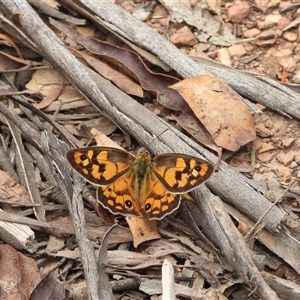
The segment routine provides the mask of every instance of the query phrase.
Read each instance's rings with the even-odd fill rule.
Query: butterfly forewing
[[[171,157],[169,154],[164,154],[153,158],[153,162],[155,173],[159,180],[160,180],[167,190],[173,193],[182,193],[190,191],[208,179],[214,170],[214,168],[212,164],[208,162],[192,156],[182,154],[178,154],[174,153]]]
[[[69,162],[76,171],[88,181],[97,185],[106,186],[110,184],[123,175],[129,168],[134,158],[131,154],[122,150],[117,149],[108,147],[92,147],[88,148],[82,148],[70,150],[67,152],[66,156]]]

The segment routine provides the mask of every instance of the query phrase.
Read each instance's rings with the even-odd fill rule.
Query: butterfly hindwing
[[[175,193],[184,193],[189,191],[195,188],[202,183],[208,179],[214,170],[214,168],[212,164],[204,160],[184,154],[180,154],[172,153],[172,155],[166,154],[160,155],[153,158],[153,164],[156,175],[168,191]]]
[[[140,206],[136,199],[135,194],[130,185],[128,178],[128,176],[124,175],[116,180],[115,182],[108,186],[104,187],[98,187],[97,194],[97,199],[100,204],[104,207],[110,210],[113,214],[134,215],[140,216]]]
[[[149,181],[147,184],[148,188],[142,189],[140,193],[138,188],[135,184],[134,173],[130,170],[112,184],[106,187],[98,187],[97,198],[98,202],[104,207],[108,209],[114,214],[119,213],[126,215],[146,216],[149,219],[161,219],[165,216],[171,213],[176,209],[177,209],[180,203],[180,195],[171,193],[167,190],[155,175],[149,176]]]
[[[106,186],[110,184],[123,175],[127,171],[131,164],[134,158],[131,154],[125,151],[114,148],[106,147],[90,147],[88,148],[82,148],[70,150],[67,152],[66,156],[68,160],[74,169],[83,177],[90,182],[94,184],[102,186]]]
[[[147,215],[148,219],[161,219],[167,215],[171,214],[175,210],[177,209],[180,203],[180,195],[169,192],[156,177],[151,183],[151,189],[145,198],[141,205],[141,209]]]

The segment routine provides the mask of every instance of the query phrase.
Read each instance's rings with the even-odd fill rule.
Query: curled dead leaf
[[[222,154],[222,148],[217,146],[209,132],[206,129],[203,125],[197,118],[194,113],[190,110],[188,112],[186,111],[183,112],[179,115],[174,117],[178,124],[188,132],[198,141],[203,145],[212,150],[216,152],[218,155],[219,160],[217,161],[221,160]],[[218,165],[218,163],[215,164]]]
[[[233,93],[227,83],[221,79],[210,75],[203,75],[192,78],[183,80],[170,87],[177,90],[187,102],[197,117],[211,135],[217,145],[231,151],[236,151],[242,146],[252,141],[256,138],[252,116],[246,104],[239,98],[237,94]]]

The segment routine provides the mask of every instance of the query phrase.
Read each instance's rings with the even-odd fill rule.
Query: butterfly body
[[[132,162],[132,167],[128,169],[130,173],[135,186],[135,189],[137,192],[139,200],[142,196],[142,195],[146,193],[146,190],[149,186],[152,180],[153,172],[153,165],[152,165],[150,157],[146,151],[142,151]]]
[[[174,211],[180,205],[180,194],[190,191],[206,180],[212,173],[214,169],[213,165],[201,159],[183,154],[179,154],[173,153],[160,155],[151,159],[150,155],[146,150],[142,148],[136,157],[125,151],[114,148],[104,147],[92,147],[70,150],[67,153],[67,158],[73,168],[88,181],[99,186],[97,194],[99,203],[113,213],[119,213],[125,215],[129,214],[146,217],[149,219],[160,219]]]

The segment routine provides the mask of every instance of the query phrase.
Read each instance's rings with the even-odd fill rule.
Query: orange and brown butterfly
[[[159,155],[151,159],[150,154],[143,148],[140,149],[136,157],[125,151],[116,148],[106,147],[89,147],[69,150],[66,155],[67,159],[72,167],[85,179],[94,184],[99,186],[97,193],[99,203],[104,207],[110,210],[113,214],[132,215],[145,217],[149,219],[161,219],[172,212],[177,209],[180,203],[180,194],[185,193],[192,190],[208,179],[214,170],[214,165],[206,161],[189,155],[173,153]]]

